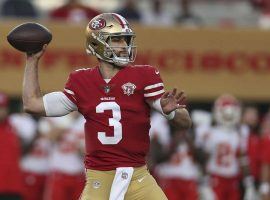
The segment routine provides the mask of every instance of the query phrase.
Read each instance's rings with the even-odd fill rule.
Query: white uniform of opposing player
[[[186,141],[182,141],[178,146],[175,153],[171,154],[170,160],[157,166],[156,169],[156,173],[158,176],[162,187],[169,200],[176,200],[180,198],[183,200],[198,200],[197,186],[197,182],[199,171],[193,159],[188,145]]]
[[[47,183],[46,188],[45,195],[45,200],[63,200],[67,199],[74,200],[78,199],[80,194],[82,191],[84,183],[84,173],[83,158],[80,151],[81,147],[81,141],[84,141],[84,135],[83,128],[84,120],[82,116],[74,116],[74,114],[77,115],[77,113],[72,113],[72,114],[57,118],[43,118],[41,122],[43,129],[47,129],[50,133],[53,139],[53,144],[51,154],[49,160],[49,168],[50,172]]]
[[[230,95],[221,95],[216,101],[214,107],[214,117],[217,124],[209,129],[206,134],[204,146],[204,150],[208,153],[209,156],[207,164],[207,171],[211,176],[211,185],[213,189],[218,200],[228,200],[226,199],[235,200],[239,200],[239,170],[240,172],[239,163],[239,153],[241,149],[241,134],[238,125],[240,121],[241,113],[241,108],[239,103],[237,99]]]
[[[240,149],[240,136],[239,132],[235,129],[231,129],[224,127],[213,127],[209,132],[205,147],[207,152],[210,156],[208,160],[207,166],[207,170],[210,174],[220,176],[226,178],[230,178],[238,176],[239,172],[239,165],[237,155]]]
[[[48,173],[48,161],[50,149],[50,142],[43,134],[37,135],[37,124],[35,120],[28,114],[24,113],[17,113],[11,115],[10,119],[13,126],[16,130],[22,140],[23,144],[29,149],[26,153],[21,160],[21,167],[23,174],[23,181],[24,185],[23,196],[24,200],[29,200],[42,199],[43,194],[45,187],[46,178]]]
[[[149,133],[151,139],[156,138],[160,144],[166,148],[169,146],[171,141],[170,128],[168,121],[163,115],[156,111],[152,112],[150,120],[151,122],[151,127]]]
[[[186,141],[182,140],[179,144],[175,151],[167,162],[157,165],[155,169],[155,173],[159,181],[161,186],[165,192],[165,193],[169,200],[179,199],[180,196],[182,200],[189,199],[187,200],[197,199],[197,190],[196,183],[198,176],[198,169],[191,156],[189,147]],[[151,116],[151,122],[150,137],[157,139],[164,149],[168,151],[171,145],[172,141],[169,124],[165,117],[159,113],[155,112]],[[178,134],[184,134],[183,132]]]

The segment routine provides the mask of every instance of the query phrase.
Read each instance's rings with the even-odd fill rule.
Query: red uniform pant
[[[235,177],[236,178],[226,178],[214,175],[213,175],[211,179],[211,183],[213,190],[215,193],[217,200],[238,200],[240,199],[239,182],[239,178]]]
[[[26,200],[42,200],[44,192],[46,179],[46,175],[39,174],[28,172],[24,172],[23,174],[24,186],[23,199]]]
[[[46,185],[45,197],[44,200],[77,200],[79,197],[83,189],[85,181],[85,175],[83,174],[73,175],[69,175],[59,172],[53,172],[48,178]]]
[[[198,194],[196,181],[190,180],[185,180],[177,178],[171,179],[172,178],[168,179],[160,179],[160,183],[163,190],[169,200],[197,200],[198,198]]]

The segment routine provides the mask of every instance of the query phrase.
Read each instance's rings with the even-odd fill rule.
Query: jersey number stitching
[[[98,138],[101,143],[105,145],[115,144],[119,143],[122,139],[122,124],[120,123],[121,117],[121,113],[120,106],[115,102],[101,102],[96,108],[96,113],[104,113],[105,110],[111,110],[112,112],[112,118],[109,118],[109,126],[113,126],[114,130],[114,136],[106,136],[106,132],[98,132]]]

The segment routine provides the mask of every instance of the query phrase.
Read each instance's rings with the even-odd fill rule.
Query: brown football
[[[49,44],[52,39],[52,35],[50,31],[44,26],[40,24],[31,22],[27,22],[29,23],[24,23],[17,26],[11,30],[7,36],[7,39],[10,44],[16,49],[23,52],[30,53],[34,53],[39,52],[42,48],[44,44]]]

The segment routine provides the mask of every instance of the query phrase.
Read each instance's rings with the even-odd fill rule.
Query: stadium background
[[[259,23],[265,8],[259,7],[256,2],[241,0],[194,0],[190,2],[190,7],[193,13],[200,18],[202,24],[182,23],[175,21],[169,24],[156,23],[148,24],[142,20],[131,22],[137,35],[138,54],[136,64],[150,64],[159,68],[167,89],[175,87],[182,89],[187,93],[189,110],[204,110],[211,111],[214,100],[222,94],[227,93],[235,95],[245,105],[254,105],[258,108],[261,120],[268,111],[270,99],[269,87],[270,83],[270,43],[269,30]],[[2,17],[0,24],[1,35],[0,40],[0,90],[8,94],[11,98],[10,113],[20,112],[22,82],[25,60],[24,55],[14,50],[7,42],[5,37],[12,28],[21,23],[28,21],[37,21],[50,29],[53,35],[53,39],[46,53],[42,59],[39,74],[43,93],[62,89],[71,70],[96,65],[95,59],[86,55],[84,45],[84,30],[88,21],[84,20],[79,22],[55,20],[50,18],[48,13],[57,7],[63,5],[66,1],[40,0],[31,1],[38,11],[38,17],[33,18],[9,17]],[[125,5],[125,0],[82,0],[81,3],[102,12],[116,11]],[[171,21],[181,13],[181,6],[177,0],[162,0],[162,12],[171,14]],[[142,14],[150,11],[152,0],[137,0],[136,5]]]
[[[241,99],[247,102],[257,103],[261,106],[267,106],[269,95],[264,89],[264,85],[269,85],[269,52],[268,45],[270,41],[267,36],[269,31],[259,29],[257,22],[259,18],[259,10],[253,9],[248,1],[194,1],[191,5],[193,12],[200,16],[204,23],[201,27],[188,27],[176,22],[170,26],[154,25],[135,22],[133,24],[137,34],[138,53],[137,64],[149,63],[159,68],[162,72],[167,88],[175,86],[186,89],[190,103],[210,103],[220,94],[224,92],[232,93]],[[75,25],[70,22],[64,22],[54,21],[45,16],[52,9],[64,3],[64,1],[47,1],[37,0],[33,2],[40,11],[39,18],[34,19],[49,27],[53,34],[53,40],[49,47],[48,54],[42,64],[41,79],[42,87],[45,92],[55,89],[61,89],[70,70],[71,69],[89,65],[95,62],[93,58],[87,58],[84,49],[84,30],[86,22],[80,22]],[[0,89],[6,92],[16,99],[20,95],[22,75],[24,59],[23,55],[13,50],[7,42],[5,37],[1,37],[1,65],[2,71],[0,79]],[[85,4],[101,11],[115,11],[125,4],[123,0],[113,1],[103,0],[99,3],[93,1],[80,1]],[[1,21],[1,35],[5,36],[15,26],[28,20],[19,20],[7,17]],[[164,12],[170,11],[175,16],[180,9],[176,0],[164,1]],[[137,5],[144,13],[150,8],[150,1],[139,0]],[[13,85],[9,84],[9,80],[14,80]],[[72,59],[77,56],[83,60]],[[48,82],[48,75],[52,81]],[[68,38],[77,38],[72,41]],[[230,13],[226,12],[230,9]]]

